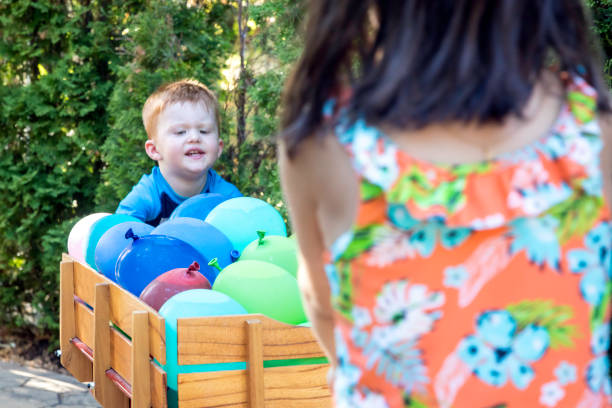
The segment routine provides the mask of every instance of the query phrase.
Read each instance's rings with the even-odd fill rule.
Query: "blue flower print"
[[[493,349],[487,346],[480,338],[473,335],[469,335],[461,341],[458,350],[459,358],[472,368],[478,365],[482,361],[488,361],[493,355]]]
[[[525,389],[533,379],[535,374],[529,364],[540,359],[549,347],[550,338],[546,329],[533,325],[529,325],[517,333],[517,327],[516,322],[510,313],[504,310],[484,312],[477,320],[477,334],[468,336],[461,341],[458,348],[458,355],[461,360],[470,367],[477,377],[488,384],[501,387],[510,379],[518,389]]]
[[[594,252],[589,250],[576,249],[569,251],[567,257],[570,270],[573,273],[583,273],[586,269],[597,265],[599,261],[598,256]]]
[[[336,352],[338,363],[334,376],[334,392],[338,395],[340,399],[348,399],[354,393],[355,387],[361,377],[362,374],[359,368],[351,363],[349,358],[348,349],[340,330],[336,328],[334,332],[336,348]]]
[[[421,355],[421,350],[417,348],[417,340],[406,340],[397,334],[397,330],[392,327],[377,327],[373,329],[368,345],[364,348],[364,354],[367,358],[366,364],[366,368],[369,369],[376,367],[376,373],[383,376],[393,385],[400,386],[409,392],[429,382],[427,374],[427,370],[423,363]]]
[[[526,364],[521,362],[512,352],[511,348],[500,348],[494,349],[487,345],[479,338],[475,336],[467,336],[460,344],[458,353],[461,360],[465,362],[482,381],[495,386],[502,386],[508,381],[508,375],[517,388],[522,389],[526,388],[534,377],[534,373],[531,367]]]
[[[576,366],[565,361],[563,361],[555,368],[554,373],[557,379],[562,386],[564,386],[568,384],[573,383],[577,380],[577,370]]]
[[[582,181],[582,188],[587,195],[594,196],[601,196],[603,189],[603,182],[602,178],[600,174],[594,174],[587,178]]]
[[[491,385],[499,387],[503,386],[507,381],[507,372],[504,368],[500,361],[504,361],[494,356],[491,356],[474,369],[474,373],[483,381]]]
[[[482,313],[477,320],[477,331],[484,341],[497,349],[500,348],[509,348],[512,343],[512,338],[516,329],[516,322],[510,313],[504,310],[499,310]]]
[[[594,355],[605,354],[609,350],[610,344],[610,324],[608,323],[598,325],[593,331],[591,339],[591,349]]]
[[[612,243],[612,233],[610,224],[607,222],[602,222],[586,234],[585,239],[584,239],[586,247],[592,251],[599,258],[600,264],[603,268],[609,272],[610,270],[612,255],[610,252]]]
[[[441,244],[446,248],[450,249],[454,248],[458,246],[462,243],[469,237],[471,233],[471,229],[467,228],[449,228],[445,226],[441,226],[440,236]]]
[[[586,301],[594,307],[598,306],[604,297],[606,288],[607,281],[610,277],[611,269],[611,257],[610,248],[612,237],[610,229],[610,224],[605,222],[600,223],[587,233],[584,239],[585,249],[575,249],[568,252],[568,262],[571,273],[583,273],[580,284],[580,290],[583,297]]]
[[[547,330],[544,328],[530,324],[518,333],[514,340],[512,348],[517,356],[522,360],[532,362],[539,360],[550,345],[550,337]]]
[[[598,393],[601,389],[609,395],[610,389],[609,384],[610,380],[609,375],[610,363],[607,356],[603,355],[592,360],[589,364],[586,371],[586,380],[589,387],[593,392]]]
[[[450,249],[457,247],[465,241],[470,235],[472,231],[470,228],[449,228],[440,222],[430,222],[419,225],[412,229],[410,237],[410,242],[422,257],[429,257],[433,251],[436,243],[437,235],[440,234],[440,241],[443,247]]]
[[[419,253],[423,257],[429,257],[432,253],[436,242],[436,238],[437,226],[433,223],[426,223],[414,228],[410,237],[410,242]]]
[[[404,204],[397,204],[393,203],[388,205],[387,212],[388,217],[392,224],[399,229],[404,230],[409,230],[416,226],[420,222],[412,217],[408,210]]]
[[[339,275],[336,267],[332,264],[325,265],[325,270],[329,284],[330,288],[331,296],[336,297],[340,295],[340,284]]]
[[[600,268],[593,268],[582,277],[580,284],[580,290],[583,297],[588,303],[595,307],[595,306],[599,305],[604,295],[606,284],[606,277],[604,271]]]
[[[612,391],[612,387],[610,383],[610,362],[607,353],[610,346],[610,325],[607,323],[598,325],[593,331],[591,339],[591,350],[596,357],[588,365],[586,373],[586,379],[589,386],[593,392],[598,392],[603,389],[606,394],[610,395]]]
[[[396,156],[397,151],[396,147],[383,139],[384,144],[381,151],[379,143],[382,135],[378,129],[374,127],[368,126],[364,119],[360,118],[353,123],[353,125],[344,132],[336,132],[341,135],[340,142],[344,144],[349,141],[353,154],[353,162],[356,169],[366,180],[387,190],[393,185],[399,173],[399,169],[397,165]]]
[[[528,386],[535,376],[535,374],[532,368],[526,364],[523,363],[513,356],[509,356],[506,365],[510,373],[512,381],[518,389],[524,390]]]
[[[337,261],[345,252],[353,240],[355,234],[353,230],[349,230],[339,236],[332,244],[330,248],[331,256],[333,262]]]
[[[518,218],[510,223],[511,230],[510,235],[513,239],[510,250],[512,254],[525,250],[530,261],[542,267],[546,262],[551,269],[560,270],[560,249],[558,239],[556,235],[556,230],[560,222],[552,216],[546,215],[546,216],[535,218]]]
[[[519,361],[515,356],[511,354],[509,348],[503,351],[499,350],[474,369],[474,372],[481,380],[491,385],[501,387],[507,382],[509,375],[514,385],[519,389],[525,389],[529,384],[535,375],[533,369],[527,365]]]
[[[555,160],[567,154],[568,148],[564,138],[558,133],[546,138],[544,143],[538,143],[538,147],[546,153],[551,159]]]
[[[466,281],[468,277],[468,272],[465,267],[460,265],[461,266],[453,266],[445,268],[444,273],[444,283],[443,281],[444,286],[449,287],[459,288]]]

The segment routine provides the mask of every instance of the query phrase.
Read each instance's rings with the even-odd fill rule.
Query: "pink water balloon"
[[[110,215],[110,213],[103,212],[99,213],[94,213],[81,218],[72,228],[68,237],[67,246],[69,255],[80,262],[85,263],[85,251],[92,225],[101,218]]]

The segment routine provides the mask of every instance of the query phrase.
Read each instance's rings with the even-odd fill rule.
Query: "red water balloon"
[[[139,296],[142,300],[153,308],[158,311],[161,307],[169,298],[178,293],[186,290],[195,289],[210,289],[211,285],[207,278],[199,272],[200,267],[197,262],[193,262],[188,268],[179,268],[171,270],[162,274],[148,284]]]

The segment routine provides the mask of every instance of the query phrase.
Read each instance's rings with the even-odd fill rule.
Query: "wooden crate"
[[[60,267],[61,278],[60,295],[60,331],[61,363],[78,381],[94,383],[93,395],[103,407],[167,407],[167,374],[152,358],[164,366],[166,358],[165,320],[156,312],[142,301],[91,268],[64,254]],[[249,315],[177,319],[178,364],[212,364],[241,361],[246,362],[246,369],[178,374],[178,408],[207,407],[237,408],[242,407],[294,407],[298,408],[331,407],[331,398],[326,382],[328,364],[293,365],[264,368],[264,361],[324,357],[323,353],[310,328],[284,324],[259,314]]]

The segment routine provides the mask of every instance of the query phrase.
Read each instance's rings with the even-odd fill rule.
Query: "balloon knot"
[[[136,240],[140,238],[140,237],[135,234],[134,233],[132,229],[133,228],[129,228],[126,232],[125,234],[125,238],[128,239],[132,239]]]
[[[235,262],[240,256],[240,252],[238,250],[234,249],[232,249],[230,253],[230,256],[232,260],[232,262]]]
[[[196,261],[195,261],[188,267],[187,272],[188,273],[194,273],[199,271],[200,267],[199,263]]]
[[[263,245],[264,241],[263,241],[266,234],[266,231],[258,230],[256,232],[259,238],[258,239],[258,246],[259,246]]]
[[[208,263],[209,266],[211,266],[215,268],[219,271],[221,271],[221,268],[218,262],[218,258],[212,258]]]

